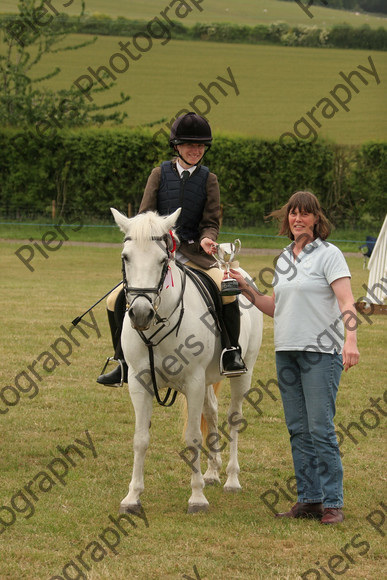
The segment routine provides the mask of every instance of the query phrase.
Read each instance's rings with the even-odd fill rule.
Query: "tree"
[[[120,100],[101,106],[85,101],[81,93],[72,85],[69,89],[51,90],[44,87],[44,82],[60,74],[60,68],[56,67],[45,75],[38,77],[33,77],[34,68],[46,55],[71,50],[78,50],[96,41],[97,37],[78,44],[63,44],[69,34],[76,31],[76,21],[69,25],[69,17],[65,14],[60,14],[53,5],[42,0],[19,0],[18,5],[18,16],[10,16],[2,23],[1,30],[3,47],[0,51],[0,118],[3,125],[19,127],[37,127],[47,122],[47,118],[54,119],[57,127],[71,127],[95,124],[100,125],[107,121],[121,123],[128,114],[113,110],[131,98],[121,93]],[[106,82],[107,88],[96,88],[90,92],[99,92],[110,88],[116,83]],[[77,21],[83,17],[86,3],[82,0],[82,7]],[[63,7],[73,4],[70,0]]]
[[[385,1],[386,0],[358,0],[359,7],[364,11],[380,13],[386,14],[387,12],[387,5]]]

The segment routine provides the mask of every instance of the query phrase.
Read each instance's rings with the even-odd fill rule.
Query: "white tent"
[[[387,297],[387,214],[368,263],[369,275],[367,293],[367,301],[371,304],[384,305]]]

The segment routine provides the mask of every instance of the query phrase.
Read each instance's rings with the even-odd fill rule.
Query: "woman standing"
[[[232,271],[233,276],[248,299],[263,312],[274,318],[274,335],[277,374],[291,446],[298,493],[297,502],[288,512],[275,514],[277,517],[300,518],[319,518],[323,524],[335,524],[343,521],[343,470],[334,426],[335,404],[341,373],[359,362],[359,352],[357,348],[354,300],[350,283],[350,273],[343,254],[337,247],[325,241],[330,232],[330,227],[317,199],[312,193],[300,191],[294,194],[280,210],[272,212],[270,216],[281,220],[280,235],[287,235],[292,241],[279,257],[275,267],[274,290],[271,296],[264,295],[250,286],[238,272]]]

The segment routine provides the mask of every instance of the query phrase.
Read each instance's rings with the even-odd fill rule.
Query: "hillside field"
[[[162,121],[152,127],[154,131],[162,128],[169,134],[168,125],[182,109],[194,110],[207,116],[215,132],[228,133],[277,139],[285,132],[293,132],[296,122],[300,139],[322,137],[343,144],[358,144],[371,140],[383,139],[387,132],[387,119],[385,114],[387,57],[385,52],[350,50],[302,48],[262,45],[250,45],[179,41],[167,38],[151,39],[152,44],[144,54],[133,48],[131,39],[100,36],[94,44],[78,51],[59,52],[46,58],[34,70],[34,78],[45,74],[57,67],[61,67],[61,74],[46,84],[52,89],[69,88],[81,75],[88,75],[79,82],[81,86],[93,81],[95,86],[100,86],[94,76],[103,65],[116,77],[116,87],[97,95],[95,102],[101,105],[115,101],[123,91],[132,98],[122,107],[128,114],[127,125],[132,127]],[[180,21],[186,26],[199,22],[213,22],[226,21],[253,26],[260,23],[266,24],[281,20],[288,23],[322,27],[345,22],[354,25],[387,26],[387,18],[328,9],[317,5],[313,7],[314,18],[310,20],[295,2],[283,2],[272,0],[202,0],[202,11],[195,9]],[[91,0],[86,3],[86,12],[148,20],[160,15],[171,2],[131,0],[130,7],[117,0]],[[355,75],[355,88],[336,88],[344,82],[339,73],[361,72],[363,67],[370,69],[370,56],[380,83],[369,73],[363,73],[366,84]],[[113,71],[111,62],[121,71],[126,62],[116,53],[124,54],[119,45],[123,41],[129,44],[137,59],[127,59],[128,65],[123,73]],[[336,91],[339,98],[348,99],[348,105],[328,106],[323,115],[323,99],[332,98],[329,91]],[[3,0],[1,11],[16,11],[17,1]],[[79,13],[81,1],[75,0],[64,12]],[[92,37],[84,34],[68,37],[70,45]],[[169,16],[173,18],[175,8],[170,8]],[[315,117],[313,122],[307,114],[308,110]]]
[[[136,61],[131,60],[127,72],[116,75],[116,85],[112,90],[99,93],[94,101],[101,104],[112,101],[122,92],[130,95],[132,99],[123,106],[128,114],[127,125],[136,126],[164,119],[163,123],[154,127],[154,132],[162,126],[169,133],[166,123],[175,117],[184,108],[190,110],[195,106],[198,112],[207,115],[214,131],[276,139],[286,131],[293,131],[294,124],[324,98],[331,97],[330,91],[335,90],[340,99],[350,99],[345,107],[339,105],[331,118],[322,115],[322,104],[315,114],[315,119],[321,126],[312,124],[319,136],[345,144],[356,144],[385,137],[387,130],[386,116],[383,112],[386,94],[387,56],[385,52],[353,50],[323,49],[176,41],[154,41],[151,49]],[[76,52],[69,51],[51,55],[36,69],[35,74],[39,75],[60,66],[62,73],[51,81],[51,87],[66,88],[83,75],[88,75],[78,83],[83,87],[92,80],[95,86],[100,86],[88,68],[96,73],[101,66],[108,66],[112,55],[120,51],[118,37],[99,37],[96,43]],[[340,71],[347,75],[353,71],[361,72],[358,66],[370,69],[370,56],[380,82],[370,73],[362,72],[367,85],[355,75],[353,79],[358,92],[351,88],[349,97],[337,85],[343,82]],[[309,131],[303,123],[299,130],[301,136],[307,136]],[[74,43],[86,37],[77,35],[68,39]],[[212,96],[206,95],[208,87]]]

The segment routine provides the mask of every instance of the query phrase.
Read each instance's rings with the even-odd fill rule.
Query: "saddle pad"
[[[181,264],[177,262],[178,266],[184,268],[187,272],[187,274],[194,282],[198,287],[198,283],[195,279],[195,276],[200,279],[201,282],[204,287],[203,291],[207,291],[208,295],[212,302],[215,309],[210,308],[211,313],[212,313],[217,324],[222,320],[222,301],[220,296],[218,287],[214,281],[206,272]],[[218,320],[214,317],[216,316]]]

